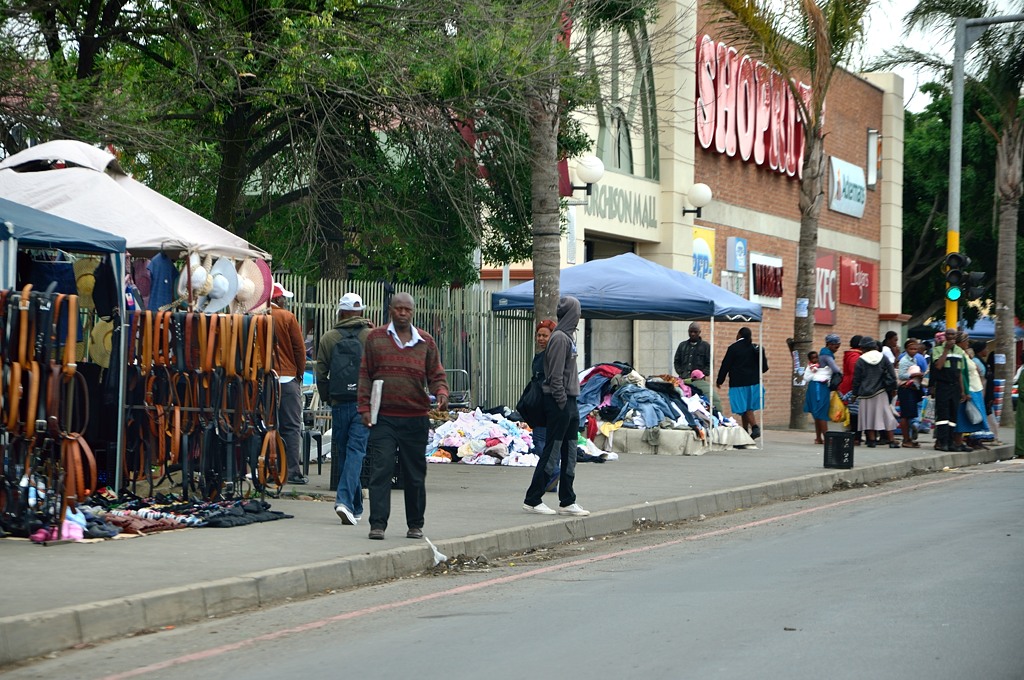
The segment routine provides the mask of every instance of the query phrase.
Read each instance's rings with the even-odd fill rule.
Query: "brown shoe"
[[[385,534],[384,529],[380,528],[371,528],[369,532],[368,538],[372,540],[384,540]]]
[[[412,539],[422,539],[424,536],[422,528],[416,527],[410,527],[407,532],[406,537]]]

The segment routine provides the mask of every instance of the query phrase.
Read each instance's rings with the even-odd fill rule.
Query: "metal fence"
[[[275,279],[294,293],[292,308],[314,350],[321,335],[335,325],[337,300],[346,292],[356,292],[362,297],[366,310],[365,315],[375,326],[385,322],[391,293],[406,292],[412,295],[417,305],[413,323],[433,336],[438,346],[445,369],[467,372],[474,406],[486,408],[506,405],[512,408],[529,379],[534,349],[533,312],[518,310],[497,313],[491,311],[491,292],[479,287],[455,289],[403,285],[393,288],[381,282],[334,279],[325,279],[309,285],[303,276],[276,273]]]

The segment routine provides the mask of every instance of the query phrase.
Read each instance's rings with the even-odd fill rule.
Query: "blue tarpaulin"
[[[101,253],[124,253],[126,248],[126,242],[124,238],[0,197],[0,225],[11,223],[11,229],[4,227],[0,232],[0,238],[5,239],[15,238],[22,247],[56,249],[78,252]]]
[[[594,260],[560,270],[560,291],[562,295],[572,295],[580,300],[582,317],[595,319],[699,320],[714,319],[722,321],[760,321],[762,316],[761,306],[710,282],[686,273],[673,270],[628,252],[610,258]],[[492,295],[492,310],[532,309],[534,304],[534,281],[529,281]]]

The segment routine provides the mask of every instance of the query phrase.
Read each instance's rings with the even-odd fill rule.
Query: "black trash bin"
[[[849,469],[853,467],[855,432],[827,432],[825,436],[824,451],[824,467],[831,468]]]

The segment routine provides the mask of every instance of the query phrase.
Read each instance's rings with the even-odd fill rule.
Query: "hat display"
[[[281,297],[290,298],[294,297],[294,293],[286,289],[283,285],[278,282],[274,282],[271,295],[271,299],[276,299],[274,298]]]
[[[218,259],[210,270],[212,284],[208,293],[200,297],[197,302],[197,309],[204,313],[213,313],[223,310],[235,299],[239,286],[239,277],[234,265],[230,259],[222,257]]]
[[[93,362],[105,368],[109,368],[112,349],[112,338],[114,327],[112,320],[102,318],[98,318],[90,334],[90,341],[89,354]]]
[[[188,266],[191,270],[191,286],[193,295],[197,297],[208,294],[212,287],[213,281],[210,273],[212,258],[208,255],[205,263],[201,264],[199,254],[194,252],[189,255]],[[185,298],[188,294],[188,269],[183,269],[182,274],[178,278],[178,295]]]
[[[238,270],[239,284],[237,293],[231,306],[233,311],[237,313],[245,313],[257,306],[257,301],[264,296],[266,288],[261,270],[253,259],[247,258],[240,263]]]
[[[264,260],[255,260],[255,264],[260,273],[262,281],[262,291],[255,302],[247,311],[252,311],[265,305],[270,300],[273,283],[272,273],[269,264]]]
[[[79,307],[82,308],[94,308],[93,294],[95,285],[95,271],[100,261],[98,257],[84,257],[74,261],[73,268],[76,283]]]
[[[349,292],[342,296],[339,300],[337,308],[339,312],[344,311],[362,311],[364,308],[362,297],[355,293]]]

